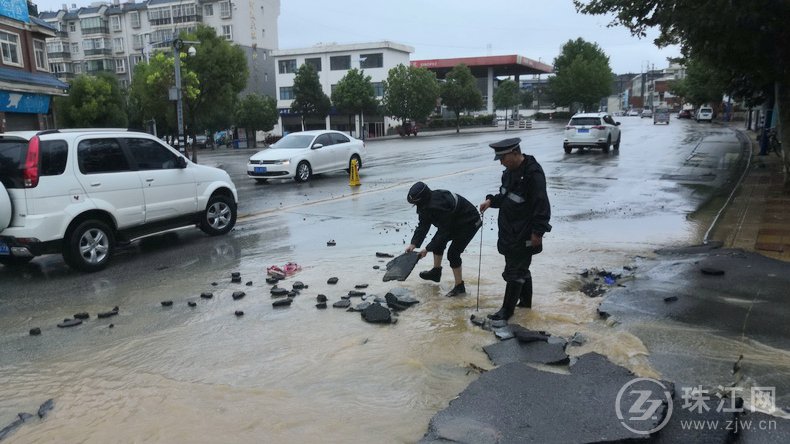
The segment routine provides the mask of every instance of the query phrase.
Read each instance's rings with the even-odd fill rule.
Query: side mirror
[[[312,149],[318,149],[323,147],[323,144],[319,143],[317,143],[312,146]]]
[[[185,158],[182,156],[178,156],[176,162],[176,166],[181,169],[183,169],[187,167],[187,163]]]
[[[622,123],[619,122],[615,122],[615,125],[618,126]]]

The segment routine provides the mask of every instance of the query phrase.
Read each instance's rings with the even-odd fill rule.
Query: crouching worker
[[[481,217],[475,206],[463,197],[446,190],[432,190],[422,182],[417,182],[410,188],[407,198],[408,202],[416,206],[419,222],[410,243],[406,249],[406,253],[420,247],[432,224],[438,228],[432,239],[420,253],[420,258],[425,257],[428,252],[432,252],[434,260],[433,268],[419,273],[422,279],[440,282],[442,270],[442,259],[445,248],[450,243],[447,256],[454,277],[455,285],[445,296],[452,297],[466,293],[462,275],[462,266],[461,254],[474,237],[482,224]]]

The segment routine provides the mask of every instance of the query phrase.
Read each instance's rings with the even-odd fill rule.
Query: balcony
[[[61,72],[57,73],[54,73],[55,77],[61,80],[69,80],[74,78],[75,74],[71,72]]]
[[[101,26],[103,27],[86,28],[82,28],[81,32],[83,36],[94,34],[109,34],[109,26]]]
[[[196,14],[192,15],[188,15],[176,17],[173,18],[173,22],[177,24],[185,23],[202,22],[203,18],[201,14]]]
[[[60,38],[68,38],[69,36],[67,31],[56,31],[55,33],[55,37]]]
[[[86,56],[103,55],[111,55],[113,51],[109,48],[103,48],[101,49],[85,49],[84,51],[84,55]]]
[[[52,60],[53,59],[71,59],[71,52],[62,51],[60,52],[49,52],[47,53],[47,57]]]

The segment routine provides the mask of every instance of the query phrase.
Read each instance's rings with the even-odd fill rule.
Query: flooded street
[[[635,256],[650,256],[655,248],[700,242],[718,208],[701,207],[719,202],[718,189],[737,174],[741,146],[733,130],[674,118],[669,126],[654,126],[651,120],[623,117],[620,152],[562,153],[562,124],[538,124],[534,130],[436,136],[367,142],[369,156],[361,172],[362,187],[350,188],[344,174],[321,175],[302,185],[291,181],[257,184],[243,174],[247,158],[223,152],[202,153],[201,163],[220,164],[230,172],[240,192],[239,221],[231,235],[211,238],[191,229],[149,238],[122,250],[105,271],[82,275],[66,268],[60,257],[39,258],[21,272],[0,267],[0,429],[13,420],[18,412],[33,412],[50,397],[56,405],[45,421],[24,425],[6,440],[10,443],[45,442],[289,442],[398,443],[419,441],[432,417],[479,375],[473,367],[492,368],[482,348],[496,339],[468,321],[475,313],[486,314],[500,307],[505,285],[500,275],[505,262],[496,250],[496,210],[486,212],[482,233],[475,237],[462,257],[467,296],[453,299],[443,297],[453,284],[448,266],[440,284],[420,280],[416,272],[431,267],[424,259],[405,282],[381,282],[386,262],[374,253],[400,254],[412,236],[418,218],[404,196],[415,180],[462,194],[475,205],[498,189],[501,167],[486,144],[514,135],[522,138],[522,150],[537,157],[546,172],[553,226],[532,266],[535,289],[533,310],[517,309],[512,322],[567,338],[580,331],[589,339],[577,352],[597,351],[642,376],[660,376],[648,361],[648,350],[637,337],[623,331],[615,332],[595,314],[600,300],[580,293],[579,272],[592,267],[629,275],[622,267],[635,265]],[[357,284],[365,284],[368,295],[384,296],[392,287],[405,287],[421,302],[397,315],[398,323],[385,326],[365,323],[358,314],[330,307]],[[264,282],[266,266],[300,263],[302,270],[278,285],[288,288],[298,279],[308,285],[288,308],[272,308],[269,286]],[[55,324],[81,311],[92,315],[83,325],[61,330]],[[94,314],[119,306],[118,316],[98,320]],[[317,294],[329,297],[329,309],[315,309]],[[242,283],[230,283],[233,271],[241,272]],[[230,297],[235,290],[247,292],[239,301]],[[32,327],[41,327],[42,336],[28,336]],[[213,299],[200,299],[201,292],[213,292]],[[160,305],[166,298],[175,302],[171,308]],[[336,286],[326,283],[333,276],[340,278]]]

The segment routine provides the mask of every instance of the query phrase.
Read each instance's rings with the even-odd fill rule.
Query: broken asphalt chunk
[[[76,326],[82,324],[82,320],[78,319],[64,319],[63,322],[57,324],[58,327],[63,328],[71,327]]]
[[[702,267],[700,270],[702,274],[714,276],[720,276],[725,274],[725,271],[721,269],[710,267]]]
[[[37,327],[29,330],[29,334],[33,336],[36,336],[41,334],[41,329]]]
[[[189,307],[196,307],[197,303],[193,301],[188,301],[187,303]]]
[[[246,295],[246,293],[242,291],[235,291],[234,293],[233,291],[232,298],[234,300],[238,300],[242,298]]]
[[[290,306],[293,300],[292,298],[285,298],[274,301],[271,305],[276,308],[279,307],[285,307]]]
[[[392,319],[390,310],[384,307],[377,303],[375,303],[361,311],[361,317],[366,321],[370,323],[391,323]]]
[[[82,313],[78,313],[73,316],[76,319],[80,319],[82,320],[89,319],[90,315],[86,312],[80,312]]]
[[[306,288],[306,286],[303,282],[299,281],[297,281],[293,283],[292,288],[295,290],[300,290]]]
[[[287,289],[275,286],[270,291],[271,295],[275,297],[282,296],[286,296],[289,292]]]
[[[240,310],[236,310],[234,314],[235,314],[235,316],[239,317],[244,315],[244,312]]]
[[[350,301],[345,299],[336,302],[333,304],[333,308],[348,308],[350,305]]]
[[[327,304],[324,300],[324,302],[320,302],[316,304],[316,308],[321,309],[325,309],[327,308]]]
[[[393,258],[394,256],[394,255],[387,253],[380,252],[376,252],[375,255],[376,257],[383,258]]]
[[[327,280],[327,284],[336,284],[338,282],[338,278],[336,277],[331,277]]]
[[[325,302],[328,300],[326,296],[322,294],[318,294],[316,298],[317,302]]]
[[[164,300],[166,301],[161,301],[161,305],[165,307],[169,307],[173,305],[173,301],[171,300]]]
[[[275,277],[268,277],[264,280],[269,284],[277,284],[279,281],[279,279]]]
[[[201,293],[200,297],[205,299],[209,299],[213,298],[213,293],[209,292],[205,292]]]
[[[677,301],[678,299],[678,297],[676,296],[671,296],[663,298],[664,302],[668,303]]]

